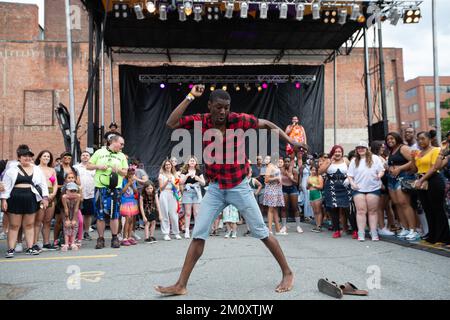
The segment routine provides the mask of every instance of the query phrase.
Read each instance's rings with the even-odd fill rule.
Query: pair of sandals
[[[318,280],[318,287],[319,291],[332,297],[340,299],[345,295],[366,296],[368,295],[368,291],[364,290],[359,290],[356,286],[349,282],[347,282],[343,285],[339,285],[333,281],[329,281],[327,278]]]

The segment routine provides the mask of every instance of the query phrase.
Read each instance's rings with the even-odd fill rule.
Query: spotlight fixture
[[[391,9],[389,15],[389,20],[390,20],[392,25],[396,26],[398,23],[401,17],[401,15],[398,8],[395,7]]]
[[[124,4],[116,4],[118,3],[114,4],[113,9],[114,17],[117,18],[127,18],[128,16],[128,5]],[[142,7],[141,8],[142,10]]]
[[[262,86],[263,89],[267,89],[268,88],[268,84],[267,83],[263,83]]]
[[[179,17],[179,21],[183,22],[187,20],[186,19],[185,7],[182,3],[180,6],[179,4],[178,11]]]
[[[210,87],[210,91],[214,91],[216,88],[217,87],[213,84],[211,84]]]
[[[154,2],[153,1],[149,1],[146,3],[146,7],[148,12],[153,14],[156,10],[156,7]]]
[[[287,3],[282,3],[280,6],[280,11],[279,18],[282,19],[286,19],[287,17],[288,10],[288,6]]]
[[[240,91],[240,87],[239,84],[236,84],[234,85],[235,91]]]
[[[251,91],[251,86],[247,83],[245,83],[244,85],[244,89],[245,88],[247,92]]]
[[[202,19],[201,15],[202,11],[202,7],[200,5],[196,5],[193,10],[194,14],[194,20],[197,22],[201,21]]]
[[[222,90],[227,91],[228,88],[227,85],[223,85],[222,88]]]
[[[347,9],[340,9],[339,12],[339,18],[338,23],[342,25],[344,25],[346,23],[347,15]]]
[[[304,11],[305,7],[304,4],[300,3],[299,2],[296,6],[296,20],[300,21],[303,20],[304,15]]]
[[[160,86],[161,89],[163,89],[167,86],[163,83],[161,83]]]
[[[167,20],[167,6],[165,4],[161,4],[159,7],[159,19],[163,21]]]
[[[225,16],[226,18],[231,19],[233,16],[234,6],[234,2],[228,2],[226,5],[226,9]]]
[[[260,5],[260,19],[267,19],[268,9],[268,4],[266,2],[262,2]]]
[[[360,7],[357,3],[353,4],[352,9],[352,14],[351,12],[350,20],[355,21],[358,19],[361,14],[360,13]]]
[[[312,16],[313,20],[319,20],[320,18],[320,12],[321,6],[320,8],[320,3],[316,3],[318,2],[312,4]]]
[[[421,15],[421,10],[417,8],[409,8],[411,9],[407,9],[404,13],[404,23],[409,24],[413,23],[417,23],[420,21]]]
[[[262,90],[261,84],[260,86],[258,83],[257,88],[258,92],[261,92]]]
[[[323,18],[324,23],[332,23],[332,24],[336,23],[336,21],[337,11],[335,10],[332,11],[328,10],[324,12],[324,20]]]
[[[145,17],[143,13],[142,6],[139,4],[135,4],[134,7],[134,9],[137,19],[140,20],[144,19]]]
[[[185,12],[187,16],[190,16],[192,13],[193,8],[192,3],[193,2],[187,1],[185,3],[184,1]]]
[[[194,84],[190,83],[188,87],[190,88],[188,89],[192,89],[194,86]]]
[[[242,2],[240,5],[240,17],[243,18],[247,18],[248,14],[248,7],[249,7],[247,2]]]
[[[301,84],[298,82],[295,83],[295,88],[298,89],[302,88],[301,87]]]

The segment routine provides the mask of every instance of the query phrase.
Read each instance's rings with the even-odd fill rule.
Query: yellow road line
[[[41,261],[62,260],[70,260],[87,259],[91,259],[110,258],[117,257],[117,255],[97,255],[93,256],[76,256],[60,257],[34,258],[14,259],[16,258],[10,259],[4,259],[0,260],[0,263],[4,262],[5,263],[21,262],[36,261]]]

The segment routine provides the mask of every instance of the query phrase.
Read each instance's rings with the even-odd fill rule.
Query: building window
[[[450,93],[450,86],[440,86],[440,93]],[[424,87],[426,88],[425,89],[427,93],[432,93],[430,94],[434,93],[434,86],[432,85],[428,85]]]
[[[413,121],[411,124],[414,129],[419,129],[420,127],[420,120],[415,120],[417,121]]]
[[[436,123],[435,118],[430,118],[429,120],[428,118],[428,123],[429,127],[435,127]]]
[[[410,114],[415,113],[419,111],[419,106],[418,104],[414,104],[408,107],[408,113]]]
[[[407,91],[406,92],[406,98],[409,99],[415,97],[417,94],[417,90],[418,89],[415,88],[411,89]]]
[[[435,103],[433,102],[427,102],[426,107],[427,105],[427,109],[435,109]]]

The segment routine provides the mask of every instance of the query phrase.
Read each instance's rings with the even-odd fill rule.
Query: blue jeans
[[[258,239],[264,239],[269,237],[269,231],[265,224],[257,202],[254,196],[253,191],[249,185],[247,177],[240,184],[230,189],[220,189],[218,183],[214,182],[210,184],[206,193],[200,205],[199,212],[195,221],[192,237],[195,239],[207,240],[212,225],[224,208],[231,204],[237,208],[239,212],[244,218],[251,232],[252,236]]]

